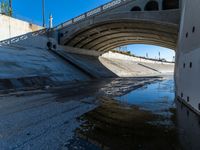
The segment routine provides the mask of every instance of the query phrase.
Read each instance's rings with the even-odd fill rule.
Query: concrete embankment
[[[144,76],[159,75],[168,74],[172,75],[174,71],[174,63],[164,62],[136,57],[126,55],[112,52],[110,52],[103,54],[100,58],[101,62],[108,68],[114,72],[116,74],[121,77]]]
[[[167,74],[172,75],[174,71],[174,63],[163,62],[145,59],[131,56],[129,56],[122,54],[111,52],[106,53],[98,57],[96,56],[83,55],[81,54],[70,53],[63,50],[56,50],[56,53],[58,53],[64,57],[84,70],[89,73],[93,76],[97,78],[116,77],[129,77],[146,76],[163,75]]]
[[[44,27],[38,26],[40,25],[33,24],[29,22],[21,20],[11,17],[1,14],[0,15],[0,41],[3,40],[7,39],[21,35],[36,31],[37,31],[43,28]]]
[[[111,52],[104,54],[100,56],[96,55],[86,55],[74,53],[69,52],[59,48],[56,50],[49,50],[45,47],[28,45],[28,43],[24,44],[23,43],[17,45],[1,46],[0,49],[1,56],[0,59],[0,92],[8,89],[12,91],[18,89],[33,89],[42,88],[48,86],[56,86],[64,84],[71,84],[78,81],[85,81],[93,79],[105,78],[120,77],[152,76],[173,73],[174,64],[170,63],[164,63],[156,61],[147,60]]]
[[[46,49],[42,49],[31,47],[21,46],[17,45],[8,46],[0,47],[0,51],[1,55],[0,60],[0,91],[3,90],[3,91],[7,89],[11,90],[20,89],[24,89],[22,88],[29,89],[40,88],[46,86],[53,86],[70,82],[81,81],[89,80],[90,79],[87,75],[82,72],[77,68],[68,62],[63,60],[56,55]]]

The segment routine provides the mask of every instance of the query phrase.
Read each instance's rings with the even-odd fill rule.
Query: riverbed
[[[128,78],[114,78],[102,80],[96,80],[84,82],[79,82],[61,87],[49,88],[41,90],[15,93],[11,93],[7,95],[1,95],[0,100],[0,149],[5,150],[14,149],[25,150],[29,149],[32,150],[39,149],[44,150],[48,149],[53,150],[57,149],[82,150],[142,150],[183,150],[200,150],[199,140],[200,136],[200,120],[198,116],[178,101],[175,100],[175,96],[174,81],[172,76],[166,76],[164,77],[150,77]]]
[[[130,91],[124,95],[113,97],[103,97],[101,105],[95,109],[79,117],[79,121],[83,124],[76,130],[76,134],[74,138],[67,146],[70,149],[76,149],[105,150],[152,150],[200,150],[200,145],[197,139],[200,138],[200,120],[198,116],[178,101],[175,100],[174,80],[172,76],[168,76],[158,81],[145,85],[140,88]]]

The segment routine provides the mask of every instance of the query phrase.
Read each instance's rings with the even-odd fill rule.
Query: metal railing
[[[65,22],[55,27],[54,26],[54,30],[58,30],[62,28],[73,24],[88,18],[89,17],[95,16],[96,15],[100,13],[115,7],[120,5],[121,4],[125,2],[129,1],[131,0],[114,0],[112,1],[100,6],[85,13],[80,15],[79,16]]]
[[[37,36],[46,34],[49,30],[50,29],[43,29],[33,32],[31,32],[26,34],[11,38],[6,40],[0,41],[0,46],[7,46],[8,45],[17,43],[17,42],[25,40],[29,38],[36,37]]]

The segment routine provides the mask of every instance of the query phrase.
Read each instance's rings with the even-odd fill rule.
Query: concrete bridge
[[[66,45],[74,47],[100,51],[105,52],[117,47],[124,45],[139,43],[157,45],[173,49],[176,49],[179,27],[180,20],[180,16],[179,1],[177,0],[115,0],[108,3],[83,14],[60,25],[56,28],[58,32],[58,40],[61,45]]]
[[[200,2],[199,0],[184,0],[180,1],[176,0],[116,0],[94,9],[68,21],[61,24],[49,32],[43,30],[35,33],[31,33],[0,42],[0,46],[15,45],[16,50],[21,47],[33,50],[29,53],[35,54],[36,49],[39,51],[49,49],[60,55],[65,54],[68,52],[98,56],[118,46],[136,43],[151,44],[170,48],[176,51],[176,65],[175,69],[176,89],[176,97],[198,113],[200,112],[200,94],[198,89],[200,88],[200,82],[199,78],[200,74],[200,52],[199,50],[200,46],[199,42],[200,36],[199,28],[200,24],[199,18]],[[36,64],[34,68],[33,67],[34,60],[27,59],[25,70],[21,67],[17,68],[10,63],[9,64],[13,69],[5,68],[11,77],[22,76],[20,69],[24,72],[23,77],[41,73],[49,76],[52,75],[52,79],[59,79],[63,81],[70,75],[74,80],[74,76],[71,76],[72,69],[71,71],[72,66],[62,66],[60,61],[55,68],[53,63],[58,62],[54,55],[52,59],[43,61],[44,56],[38,59],[41,60],[41,68],[40,70]],[[101,64],[101,69],[98,68],[100,65],[96,65],[95,61],[100,64],[98,58],[89,59],[82,56],[77,57],[73,59],[67,55],[67,57],[71,62],[77,59],[86,61],[87,73],[95,72],[100,75],[105,67]],[[6,54],[7,59],[7,53],[11,51],[6,50],[3,46],[2,51]],[[16,68],[16,75],[8,71]],[[45,58],[52,56],[47,52],[45,50]],[[19,66],[24,65],[20,58],[16,60],[21,64]],[[84,61],[79,61],[76,66],[82,65]],[[51,61],[51,65],[45,63]],[[76,74],[79,80],[79,73]],[[8,48],[13,50],[13,46]],[[38,52],[36,57],[40,57]],[[27,55],[21,51],[20,53]],[[16,54],[16,58],[20,57]],[[87,65],[88,62],[91,66]],[[13,59],[9,61],[14,61]]]
[[[200,46],[199,42],[200,36],[199,28],[200,24],[199,16],[200,4],[199,0],[144,0],[116,0],[111,2],[79,16],[62,24],[56,28],[57,36],[56,36],[59,44],[89,50],[94,50],[102,52],[108,51],[119,46],[136,43],[150,44],[162,46],[176,50],[176,65],[175,69],[176,87],[176,95],[180,101],[184,103],[198,113],[200,112],[200,94],[198,90],[200,87],[200,82],[199,78],[200,74],[199,60],[200,52],[199,50]]]
[[[0,145],[1,149],[59,149],[62,145],[66,150],[66,143],[71,139],[73,131],[80,125],[76,118],[96,107],[92,104],[97,101],[97,97],[90,99],[92,94],[104,88],[103,83],[97,83],[97,87],[95,87],[92,78],[101,78],[104,83],[104,78],[121,77],[134,77],[137,72],[140,77],[144,75],[152,76],[171,69],[173,64],[143,59],[136,57],[132,57],[118,53],[113,55],[114,52],[104,53],[118,46],[135,43],[153,44],[171,48],[176,51],[175,75],[176,97],[181,103],[177,105],[179,124],[183,141],[183,145],[189,149],[199,149],[199,144],[198,140],[199,134],[199,118],[182,106],[183,103],[200,115],[200,82],[199,78],[200,74],[200,21],[199,16],[200,4],[200,0],[183,0],[179,2],[175,0],[115,0],[66,22],[51,30],[47,29],[29,33],[0,42],[0,94],[10,95],[1,98],[1,102]],[[105,91],[116,86],[116,93],[127,88],[127,82],[125,82],[126,88],[121,87],[118,81],[112,80],[110,85],[105,82],[106,87]],[[138,86],[135,80],[130,86]],[[144,79],[140,78],[141,84],[144,84]],[[189,134],[182,134],[184,129]],[[79,91],[84,94],[78,97]],[[51,87],[61,86],[61,88],[51,88]],[[33,31],[28,28],[25,32]],[[38,91],[32,92],[37,89],[43,89]],[[31,26],[26,23],[26,27]],[[14,31],[18,28],[14,26]],[[26,91],[31,89],[31,93]]]

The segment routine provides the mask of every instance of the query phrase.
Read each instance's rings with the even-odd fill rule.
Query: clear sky
[[[164,58],[169,61],[173,61],[173,57],[175,56],[175,52],[173,50],[162,47],[150,45],[136,44],[132,45],[130,45],[128,46],[128,50],[129,50],[134,54],[138,56],[142,56],[145,57],[147,53],[149,58],[154,58],[158,59],[159,57],[159,51],[160,53],[160,58]]]
[[[111,0],[45,0],[46,4],[45,10],[46,14],[46,24],[48,24],[48,19],[50,14],[52,13],[54,20],[53,18],[54,25],[57,25],[61,23],[79,15],[94,8],[106,3],[110,1]],[[15,17],[35,23],[42,25],[42,0],[13,0],[13,12]],[[165,48],[153,46],[137,44],[135,45],[128,46],[128,49],[133,53],[140,56],[146,56],[146,52],[150,58],[158,58],[158,53],[160,52],[161,53],[161,57],[166,59],[170,61],[172,60],[174,55],[174,51]]]
[[[46,8],[45,6],[46,18],[47,22],[49,17],[49,16],[52,12],[53,17],[54,25],[56,25],[60,23],[68,20],[83,13],[108,2],[111,0],[45,0]],[[33,22],[40,23],[38,24],[42,25],[42,0],[12,0],[13,2],[13,6],[14,16],[23,18],[29,20],[33,20]]]

